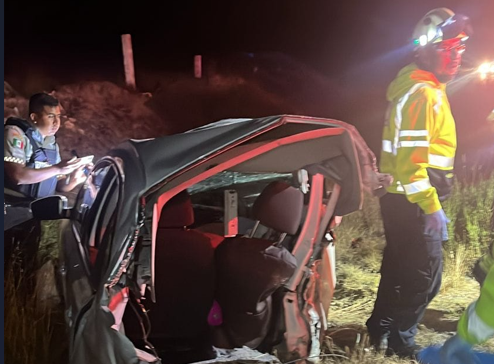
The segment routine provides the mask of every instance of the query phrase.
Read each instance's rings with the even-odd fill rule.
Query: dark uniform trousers
[[[417,331],[417,325],[423,317],[426,307],[436,295],[440,288],[442,273],[442,237],[440,231],[433,236],[424,234],[424,221],[431,215],[425,215],[417,204],[410,203],[404,195],[388,193],[381,198],[380,202],[386,240],[381,270],[381,278],[373,312],[367,323],[369,334],[373,342],[387,340],[387,346],[397,353],[415,345],[414,337]]]

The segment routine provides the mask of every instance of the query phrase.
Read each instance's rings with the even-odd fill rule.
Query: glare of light
[[[419,42],[421,46],[425,46],[427,43],[428,42],[427,37],[426,35],[422,35],[421,37],[420,35]]]
[[[480,73],[485,73],[489,72],[490,66],[492,66],[488,63],[484,63],[480,65],[478,70],[479,70]]]
[[[494,77],[494,62],[485,62],[478,67],[478,72],[480,75],[481,80],[484,80],[488,78],[486,77]]]

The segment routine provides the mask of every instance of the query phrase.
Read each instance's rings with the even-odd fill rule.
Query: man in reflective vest
[[[415,344],[417,325],[429,304],[440,288],[442,269],[442,241],[447,240],[447,218],[440,203],[451,193],[456,142],[455,124],[445,90],[445,84],[453,79],[458,72],[465,47],[465,42],[471,31],[467,17],[456,14],[444,7],[428,12],[417,25],[414,32],[415,62],[403,68],[388,88],[387,96],[389,104],[383,135],[380,170],[393,176],[394,180],[387,193],[380,201],[386,240],[381,271],[381,279],[373,312],[367,323],[370,338],[376,348],[386,349],[386,353],[413,358],[419,349]]]

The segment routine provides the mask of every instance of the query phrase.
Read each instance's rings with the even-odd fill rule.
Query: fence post
[[[199,79],[202,78],[202,56],[200,55],[195,55],[194,58],[194,77]]]
[[[132,90],[136,90],[136,86],[133,55],[131,36],[130,34],[121,34],[122,48],[124,61],[125,79],[127,87]]]

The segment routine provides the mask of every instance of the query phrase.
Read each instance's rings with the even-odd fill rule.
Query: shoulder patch
[[[5,127],[6,137],[6,142],[13,148],[24,149],[25,145],[25,138],[24,134],[18,127],[14,126],[7,126]]]
[[[26,149],[27,143],[25,135],[19,127],[13,126],[8,125],[4,127],[4,160],[9,161],[13,161],[17,163],[24,163],[26,159]]]

